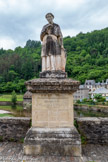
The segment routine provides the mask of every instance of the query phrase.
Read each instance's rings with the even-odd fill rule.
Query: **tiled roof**
[[[108,94],[108,89],[107,89],[103,87],[97,89],[93,92],[91,93],[98,94]]]

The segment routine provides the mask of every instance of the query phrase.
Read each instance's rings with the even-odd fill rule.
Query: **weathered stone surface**
[[[35,79],[27,81],[25,84],[27,87],[27,89],[33,93],[49,93],[47,92],[51,93],[49,92],[58,93],[71,93],[75,92],[78,88],[80,84],[80,83],[81,82],[70,79],[65,78],[67,79],[48,78],[38,78],[40,79]]]
[[[31,107],[32,103],[32,93],[28,91],[27,90],[23,97],[23,109],[26,110],[31,110],[31,109],[32,105]]]
[[[87,118],[83,117],[85,118],[76,118],[78,126],[78,128],[81,134],[86,136],[88,144],[89,143],[106,144],[108,144],[108,118],[98,118],[90,117],[92,118]],[[30,118],[25,118],[7,117],[4,117],[0,118],[0,136],[1,140],[2,140],[6,141],[11,139],[11,140],[15,138],[15,140],[20,140],[18,139],[24,138],[27,131],[30,127]]]
[[[81,143],[80,136],[75,127],[69,128],[57,128],[53,129],[49,128],[34,128],[32,127],[27,133],[27,134],[24,141],[24,153],[27,155],[55,155],[70,156],[81,157]]]
[[[104,118],[98,117],[99,118],[93,117],[85,117],[83,118],[76,118],[78,126],[78,129],[81,135],[84,136],[87,142],[87,143],[94,144],[108,144],[108,118]]]
[[[25,137],[26,133],[30,127],[30,118],[14,117],[1,117],[0,120],[0,140],[5,141],[19,141],[23,138]]]
[[[86,162],[108,162],[108,145],[104,145],[94,144],[85,144],[87,145],[82,145],[82,149],[83,161]]]
[[[32,93],[30,91],[26,91],[25,95],[24,93],[23,99],[31,99],[32,97]]]
[[[68,127],[72,127],[74,125],[73,108],[73,98],[72,94],[64,93],[66,94],[60,93],[33,93],[32,100],[32,126],[35,127],[43,127],[50,128],[54,127],[55,128]]]
[[[56,70],[58,71],[46,71],[40,72],[40,78],[61,78],[59,79],[67,78],[67,73],[60,70]]]
[[[60,70],[65,71],[66,59],[66,52],[63,46],[63,38],[60,28],[58,24],[53,23],[53,18],[54,18],[51,13],[48,13],[46,17],[46,19],[47,19],[49,23],[45,25],[44,26],[41,32],[40,39],[41,37],[42,45],[41,55],[42,59],[42,71],[53,70]]]
[[[90,144],[86,145],[82,145],[82,154],[83,158],[79,157],[65,156],[45,156],[47,155],[41,156],[34,155],[32,156],[28,156],[23,154],[23,145],[22,143],[10,142],[0,142],[0,162],[23,162],[21,161],[28,162],[108,162],[108,145],[96,145]]]
[[[73,125],[74,118],[73,115],[73,92],[77,90],[79,86],[80,83],[78,81],[74,81],[71,79],[63,78],[65,79],[51,78],[42,78],[38,79],[34,79],[27,82],[26,83],[27,88],[29,91],[33,93],[32,96],[32,127],[28,132],[24,141],[24,153],[27,155],[59,155],[66,156],[81,157],[81,144],[80,137],[78,133]]]

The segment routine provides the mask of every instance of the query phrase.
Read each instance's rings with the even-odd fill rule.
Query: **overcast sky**
[[[55,17],[54,22],[60,25],[63,35],[64,36],[74,36],[80,32],[84,33],[103,28],[108,27],[108,0],[0,0],[0,48],[9,49],[13,49],[18,46],[22,46],[23,47],[28,39],[35,40],[40,40],[40,33],[42,28],[47,22],[45,18],[45,14],[49,12],[53,13]]]

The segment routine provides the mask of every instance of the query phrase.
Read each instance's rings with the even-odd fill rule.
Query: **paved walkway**
[[[0,145],[0,162],[78,162],[78,160],[77,158],[73,159],[72,157],[57,157],[53,156],[49,157],[41,156],[42,157],[36,156],[27,156],[23,155],[23,144],[19,143],[9,142],[1,142]],[[82,147],[82,150],[84,162],[108,162],[108,146],[92,145],[87,145]]]
[[[85,145],[87,146],[82,146],[82,152],[84,160],[84,162],[108,162],[108,145],[102,145],[104,146],[100,145]]]

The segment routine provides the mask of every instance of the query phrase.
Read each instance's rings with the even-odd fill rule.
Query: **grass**
[[[4,95],[0,95],[0,101],[11,101],[11,99],[12,95],[10,94],[2,94]],[[17,94],[17,101],[23,101],[23,95],[21,94]]]
[[[79,133],[80,134],[81,134],[81,142],[82,144],[86,144],[87,143],[86,136],[82,134],[79,129],[79,126],[76,120],[74,120],[74,125],[78,131]]]
[[[11,114],[0,114],[0,117],[13,117],[13,115]]]
[[[10,106],[0,106],[0,110],[6,110],[11,111],[12,107]]]
[[[23,111],[23,107],[21,106],[16,106],[16,109],[12,109],[12,106],[0,106],[0,110],[1,110],[14,111],[14,110],[17,111]]]

